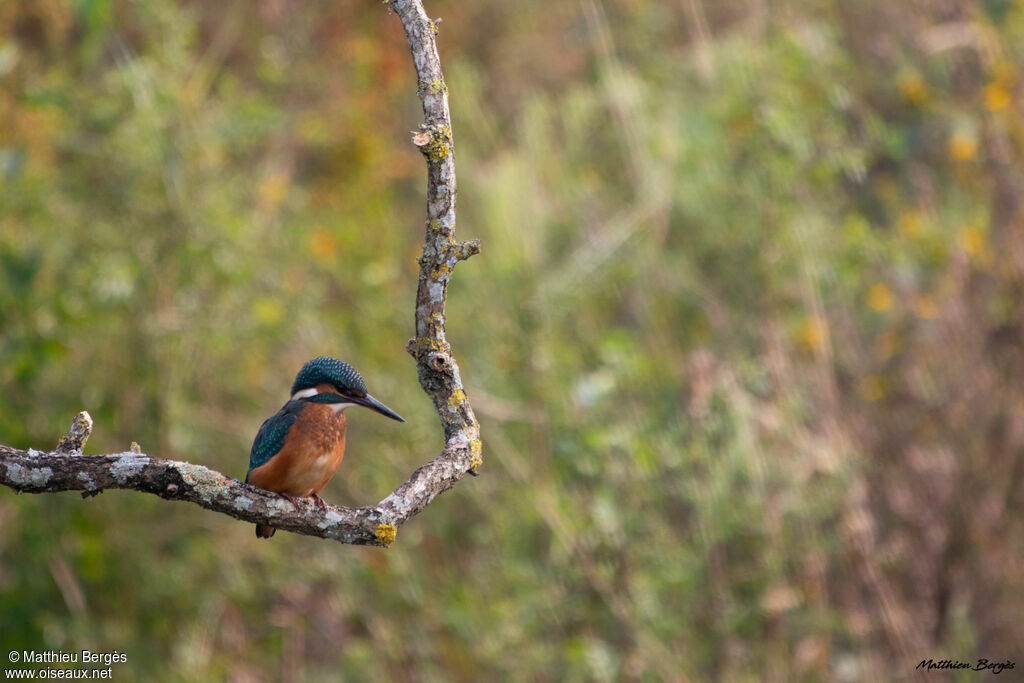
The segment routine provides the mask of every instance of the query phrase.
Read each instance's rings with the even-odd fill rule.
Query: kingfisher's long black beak
[[[368,394],[361,397],[347,397],[347,399],[362,406],[366,407],[390,418],[401,422],[405,422],[404,418],[375,398]]]

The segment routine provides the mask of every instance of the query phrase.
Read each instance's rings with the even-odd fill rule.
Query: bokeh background
[[[1023,1],[578,0],[433,1],[457,144],[460,237],[482,239],[483,254],[458,266],[450,289],[448,330],[485,438],[484,467],[404,527],[391,550],[356,548],[284,533],[257,542],[250,524],[133,492],[28,496],[0,490],[0,640],[4,649],[120,650],[114,677],[127,680],[584,680],[863,681],[912,677],[920,659],[1014,660],[1024,668],[1024,224]],[[89,409],[97,424],[87,452],[121,452],[136,440],[148,454],[200,463],[241,478],[256,428],[283,403],[295,371],[314,355],[338,355],[360,368],[374,393],[409,419],[404,426],[368,413],[351,415],[348,457],[324,497],[347,506],[375,503],[441,448],[441,429],[407,355],[424,214],[425,165],[408,138],[422,118],[400,21],[380,2],[289,0],[234,1],[6,0],[0,3],[0,443],[51,449],[79,410]]]

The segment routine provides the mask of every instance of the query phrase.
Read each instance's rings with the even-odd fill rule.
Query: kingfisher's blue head
[[[333,403],[339,411],[350,405],[362,405],[393,419],[404,422],[402,417],[379,401],[368,394],[364,379],[352,366],[340,360],[330,357],[319,357],[306,363],[296,376],[291,392],[293,400],[317,398],[317,402],[326,402]]]

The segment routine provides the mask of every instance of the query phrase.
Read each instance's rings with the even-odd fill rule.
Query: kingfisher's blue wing
[[[263,465],[282,449],[289,429],[295,421],[303,403],[299,401],[289,401],[280,411],[265,421],[260,428],[253,443],[250,458],[249,471]]]

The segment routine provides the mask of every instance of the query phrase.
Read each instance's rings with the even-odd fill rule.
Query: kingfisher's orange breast
[[[334,475],[344,456],[346,419],[343,412],[336,412],[327,404],[307,403],[290,429],[281,450],[262,465],[252,470],[248,476],[248,482],[270,491],[289,494],[296,497],[308,497],[321,491]]]

